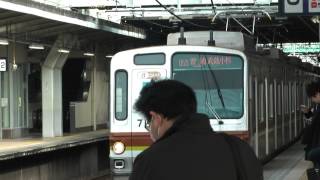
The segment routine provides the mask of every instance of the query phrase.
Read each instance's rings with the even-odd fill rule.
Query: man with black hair
[[[256,157],[250,146],[245,142],[235,137],[219,133],[215,133],[210,126],[210,122],[207,116],[203,114],[196,113],[197,107],[197,103],[195,95],[191,88],[180,82],[173,80],[160,80],[162,81],[152,82],[141,90],[140,95],[135,104],[135,109],[139,112],[146,118],[147,122],[146,128],[149,132],[151,138],[154,142],[150,147],[137,156],[134,162],[133,170],[129,180],[193,180],[197,179],[202,180],[262,180],[263,178],[261,163]]]

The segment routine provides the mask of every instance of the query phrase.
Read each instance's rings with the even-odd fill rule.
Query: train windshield
[[[198,104],[197,109],[198,112],[207,114],[212,119],[218,117],[214,114],[216,113],[220,119],[237,119],[243,117],[244,101],[244,71],[243,69],[244,65],[243,60],[240,56],[232,54],[199,53],[175,53],[172,57],[172,75],[173,79],[180,81],[192,87],[196,94]]]

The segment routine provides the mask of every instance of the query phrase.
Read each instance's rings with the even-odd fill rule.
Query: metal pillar
[[[58,52],[58,48],[64,48],[71,49],[76,40],[75,36],[67,35],[60,35],[57,39],[54,45],[51,49],[42,67],[42,133],[43,137],[48,137],[63,136],[63,115],[62,92],[62,69],[67,59],[69,54],[67,53]]]
[[[3,136],[2,135],[2,125],[4,120],[2,110],[2,82],[3,84],[2,79],[2,72],[0,72],[0,101],[1,99],[0,104],[0,138],[1,140]]]

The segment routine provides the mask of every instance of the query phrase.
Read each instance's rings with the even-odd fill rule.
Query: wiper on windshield
[[[216,85],[217,92],[222,105],[225,110],[224,98],[223,100],[223,98],[219,84],[217,80],[214,72],[211,68],[209,64],[207,64],[209,70],[213,78]],[[206,56],[204,56],[206,60],[207,62],[207,60]]]

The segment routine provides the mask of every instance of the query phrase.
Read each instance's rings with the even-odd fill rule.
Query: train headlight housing
[[[125,145],[121,142],[117,141],[119,142],[115,142],[112,147],[114,153],[117,154],[122,154],[125,150]]]

